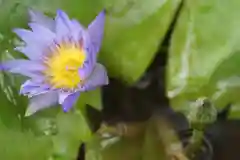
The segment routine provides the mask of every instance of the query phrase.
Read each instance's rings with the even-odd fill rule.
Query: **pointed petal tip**
[[[61,9],[57,9],[56,12],[56,17],[60,15],[62,11]]]
[[[1,62],[0,65],[0,71],[8,71],[10,68],[8,64],[7,66],[8,61],[4,62]]]
[[[0,65],[0,71],[4,71],[5,69],[5,68],[1,63]]]
[[[31,29],[33,32],[33,30],[36,25],[37,24],[33,22],[29,22],[31,23],[28,23],[28,25]]]
[[[24,40],[24,39],[27,35],[31,33],[31,31],[29,30],[24,29],[20,28],[15,28],[11,30],[13,31],[12,32],[16,34],[17,34],[17,36],[23,40]]]
[[[64,10],[58,9],[57,9],[56,13],[59,14],[61,14],[63,11]]]
[[[49,92],[38,95],[31,97],[30,101],[25,113],[25,116],[30,116],[44,109],[49,108],[56,105],[57,104],[58,96],[56,92],[52,91],[50,92]]]
[[[19,95],[23,95],[23,93],[22,86],[19,91]]]
[[[56,16],[58,16],[62,17],[63,15],[67,15],[63,10],[59,9],[57,9],[56,14]]]
[[[37,11],[32,8],[30,6],[27,10],[30,17],[31,18],[34,14],[34,13]]]
[[[101,13],[106,14],[107,12],[108,11],[104,8],[101,12]]]
[[[52,18],[51,18],[44,14],[44,11],[37,10],[32,8],[28,8],[28,13],[30,20],[30,22],[34,22],[42,25],[48,28],[53,31],[55,26],[55,24]]]
[[[102,64],[98,63],[97,63],[92,73],[91,72],[91,76],[89,76],[87,81],[85,83],[83,89],[81,88],[79,88],[82,92],[92,90],[97,88],[98,87],[104,86],[109,84],[109,80],[106,69]]]
[[[36,34],[44,35],[50,38],[51,37],[52,39],[55,38],[55,34],[51,31],[52,30],[48,28],[43,25],[33,22],[29,22],[31,23],[28,23],[28,25],[32,30],[33,33],[38,33]]]
[[[76,103],[80,94],[80,92],[76,92],[74,93],[70,93],[67,95],[66,93],[65,95],[61,93],[59,95],[59,104],[63,105],[62,106],[63,113],[64,111],[65,113],[70,111],[71,109]]]
[[[62,107],[63,112],[66,113],[69,111],[66,107]]]
[[[28,14],[30,17],[31,18],[34,12],[31,8],[28,8],[27,10]]]
[[[102,19],[104,19],[107,12],[106,9],[103,9],[98,15],[97,17],[102,17]]]
[[[19,31],[20,30],[22,29],[18,28],[13,28],[12,31],[13,32],[17,34]]]
[[[40,12],[32,8],[28,8],[28,15],[31,22],[36,20],[37,15],[38,15],[42,12]]]
[[[28,117],[36,113],[38,111],[36,110],[32,107],[29,107],[29,105],[24,115],[24,117]]]

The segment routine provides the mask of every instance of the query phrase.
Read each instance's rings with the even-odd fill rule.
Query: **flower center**
[[[75,89],[78,85],[82,80],[80,76],[79,77],[78,69],[82,67],[85,59],[85,54],[81,47],[77,46],[73,44],[64,44],[58,46],[51,55],[49,58],[48,56],[46,62],[47,68],[45,74],[47,77],[47,81],[56,88],[71,89]]]

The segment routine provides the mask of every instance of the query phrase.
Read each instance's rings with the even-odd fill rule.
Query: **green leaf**
[[[28,160],[29,159],[44,160],[48,159],[51,155],[51,146],[52,146],[51,142],[48,137],[36,137],[30,132],[22,132],[18,130],[12,130],[5,128],[1,125],[0,140],[1,144],[0,151],[0,158],[3,159],[13,160],[16,159]]]
[[[240,114],[239,109],[240,111],[239,105],[240,101],[239,98],[240,90],[239,92],[240,86],[240,74],[239,67],[240,59],[239,52],[237,51],[227,58],[224,62],[219,65],[218,70],[217,68],[215,72],[211,77],[210,84],[215,87],[214,89],[213,96],[212,96],[216,106],[224,107],[230,104],[232,105],[231,108],[229,116],[231,118],[240,118]]]
[[[50,155],[51,151],[51,147],[52,145],[49,137],[45,137],[41,136],[36,137],[31,130],[26,130],[22,127],[23,113],[21,110],[23,108],[22,104],[24,104],[24,100],[19,101],[19,97],[16,97],[14,88],[9,86],[7,87],[4,82],[3,76],[1,73],[1,84],[4,86],[1,86],[0,95],[1,106],[0,109],[0,140],[1,144],[0,151],[0,159],[10,159],[8,160],[16,159],[20,159],[24,160],[31,159],[43,160],[47,159]]]
[[[152,60],[168,28],[180,0],[152,0],[148,1],[144,0],[132,0],[124,1],[120,0],[116,1],[110,0],[104,0],[105,4],[103,4],[109,8],[107,8],[109,12],[107,19],[105,37],[102,51],[100,55],[100,60],[106,65],[110,75],[116,77],[121,78],[125,81],[130,82],[134,82],[141,76]]]
[[[211,99],[216,106],[216,107],[221,108],[232,101],[237,95],[235,91],[233,92],[233,88],[237,89],[236,82],[234,87],[230,84],[233,79],[231,78],[239,76],[239,52],[240,32],[239,28],[240,24],[239,16],[240,12],[240,1],[236,0],[228,1],[220,0],[197,0],[195,1],[187,0],[184,4],[174,32],[172,36],[170,50],[168,69],[168,95],[171,99],[171,103],[176,110],[188,110],[189,102],[205,96]],[[231,99],[231,95],[235,95]]]
[[[78,150],[80,146],[81,142],[89,141],[92,134],[87,122],[81,111],[77,109],[71,112],[67,113],[63,113],[60,107],[58,108],[54,108],[46,109],[37,113],[30,117],[25,121],[25,127],[27,127],[34,131],[35,134],[38,135],[50,136],[52,141],[53,145],[51,149],[51,153],[54,158],[67,159],[75,159],[78,154]]]
[[[21,27],[27,24],[27,9],[29,7],[43,11],[51,15],[55,14],[56,9],[60,8],[67,12],[72,18],[76,18],[82,22],[86,27],[103,8],[107,8],[107,14],[105,32],[105,36],[103,42],[103,46],[100,55],[100,60],[107,68],[110,75],[124,80],[128,82],[135,82],[143,73],[153,58],[167,30],[176,9],[180,1],[181,0],[152,0],[148,1],[144,0],[84,0],[71,0],[67,1],[63,0],[52,0],[50,6],[48,0],[25,0],[21,1],[17,0],[12,0],[10,1],[6,1],[0,8],[0,34],[2,34],[3,43],[10,46],[9,39],[14,37],[11,32],[13,27]],[[11,44],[14,43],[12,39]]]
[[[87,143],[87,148],[85,154],[85,156],[86,160],[103,160],[101,152],[101,148],[102,148],[100,143],[101,141],[99,137],[95,136],[95,137],[91,139],[92,140]]]
[[[97,89],[90,91],[82,93],[81,92],[80,100],[86,104],[87,104],[93,107],[98,110],[101,110],[102,108],[102,101],[101,92],[101,88],[97,88]]]
[[[37,156],[36,160],[45,160],[49,158],[58,159],[74,159],[77,157],[80,144],[84,141],[89,141],[91,137],[91,132],[87,122],[81,110],[77,108],[68,113],[63,113],[63,112],[60,106],[53,107],[40,111],[29,117],[24,117],[24,113],[27,106],[27,101],[26,97],[19,97],[18,92],[12,82],[16,82],[17,77],[13,76],[8,76],[1,74],[1,84],[2,90],[0,90],[0,98],[1,102],[0,115],[0,140],[1,144],[0,151],[0,159],[16,159],[18,158],[24,160],[32,159]],[[11,143],[14,142],[14,145]]]

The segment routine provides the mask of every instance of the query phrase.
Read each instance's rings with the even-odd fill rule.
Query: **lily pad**
[[[1,144],[0,151],[0,159],[20,159],[24,160],[31,159],[44,160],[53,158],[54,159],[75,159],[78,154],[78,150],[81,142],[89,141],[91,137],[91,132],[86,119],[81,110],[85,106],[79,106],[67,114],[62,111],[60,106],[54,106],[48,109],[40,111],[29,117],[25,117],[24,113],[27,106],[27,98],[18,95],[18,91],[11,82],[17,82],[18,78],[14,76],[10,76],[1,74],[1,82],[0,99],[1,103],[0,114],[0,130],[1,128],[0,137]]]
[[[206,0],[195,0],[197,1],[186,0],[183,7],[171,40],[170,53],[169,58],[167,83],[168,81],[168,90],[167,92],[173,106],[177,110],[188,110],[189,102],[197,99],[200,97],[209,97],[216,106],[220,109],[224,107],[228,103],[235,103],[236,101],[238,85],[232,86],[233,77],[239,77],[239,52],[240,32],[239,28],[240,24],[239,16],[240,12],[240,2],[237,0],[228,1],[220,0],[214,0],[210,1]],[[221,89],[222,95],[218,97]],[[224,82],[225,88],[221,86]],[[235,96],[231,97],[234,91]],[[221,98],[225,97],[225,101]]]

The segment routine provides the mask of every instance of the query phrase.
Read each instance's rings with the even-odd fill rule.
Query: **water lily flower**
[[[67,14],[61,10],[58,10],[55,18],[53,19],[38,11],[29,10],[31,22],[28,24],[31,30],[21,29],[14,29],[14,32],[25,42],[25,46],[17,46],[16,50],[21,52],[29,59],[18,59],[2,62],[1,69],[9,72],[23,75],[29,77],[27,81],[21,85],[20,93],[29,97],[30,101],[26,114],[32,114],[41,109],[57,104],[61,104],[63,111],[67,112],[76,102],[81,92],[92,90],[100,86],[108,84],[108,78],[106,70],[104,66],[97,62],[97,55],[100,49],[102,39],[104,30],[105,16],[105,11],[100,12],[98,16],[89,24],[87,28],[83,27],[76,19],[69,19]]]

